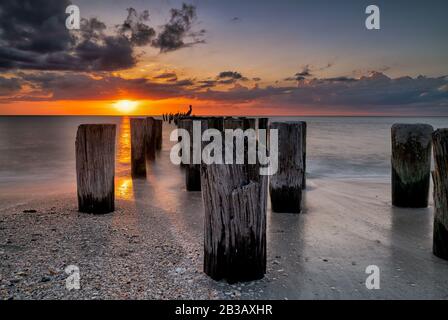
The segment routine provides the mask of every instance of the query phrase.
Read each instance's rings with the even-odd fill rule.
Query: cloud
[[[249,79],[245,77],[240,73],[235,71],[223,71],[218,74],[216,78],[218,79],[217,83],[220,84],[233,84],[237,82],[238,81],[246,81]]]
[[[200,43],[205,43],[202,38],[205,33],[205,30],[201,30],[197,32],[192,32],[191,30],[194,22],[197,18],[196,10],[195,6],[183,3],[182,8],[180,9],[171,9],[171,17],[169,22],[163,26],[162,31],[158,34],[156,39],[152,43],[153,47],[159,48],[161,52],[167,52],[194,45]],[[187,38],[191,42],[185,42]]]
[[[137,54],[135,49],[142,46],[149,45],[159,48],[163,52],[172,51],[201,41],[195,38],[203,35],[205,31],[195,33],[191,31],[193,22],[196,18],[196,7],[184,4],[181,9],[172,9],[170,22],[164,26],[162,31],[157,37],[155,29],[147,25],[149,18],[149,11],[138,12],[132,8],[127,9],[128,15],[124,22],[116,28],[114,33],[107,32],[107,27],[105,23],[96,18],[82,19],[81,24],[81,30],[69,31],[65,25],[66,14],[65,9],[71,3],[67,0],[37,0],[29,1],[1,0],[0,5],[0,70],[28,70],[71,71],[112,71],[133,68],[137,62]],[[184,38],[194,38],[193,42],[185,43]]]
[[[118,30],[121,34],[126,36],[133,45],[139,46],[143,46],[151,43],[155,36],[157,32],[152,28],[145,24],[145,23],[149,21],[149,11],[145,10],[140,14],[133,8],[127,8],[128,14],[126,19],[123,24],[118,26]]]
[[[217,77],[219,79],[224,79],[228,78],[238,80],[238,79],[242,79],[243,77],[239,72],[231,71],[223,71],[225,72],[220,72]]]
[[[162,83],[143,78],[126,79],[118,76],[114,76],[106,73],[93,76],[83,73],[39,72],[41,73],[21,73],[19,76],[22,83],[32,88],[32,92],[25,92],[12,98],[16,101],[37,101],[72,100],[106,100],[115,99],[120,96],[136,99],[163,99],[181,96],[190,96],[193,92],[187,88],[195,83],[191,80],[187,79]]]
[[[324,66],[320,67],[316,67],[308,64],[302,67],[302,70],[296,73],[294,76],[285,78],[284,80],[287,81],[302,81],[309,78],[314,76],[316,72],[317,73],[323,71],[332,67],[333,63],[330,62]]]
[[[177,81],[178,78],[176,73],[174,72],[167,72],[163,73],[153,77],[155,79],[162,79],[170,81]]]
[[[238,82],[226,90],[215,88],[221,80],[241,78],[237,75],[223,74],[223,79],[186,79],[178,80],[174,73],[167,72],[149,79],[143,78],[127,79],[105,73],[99,73],[93,76],[82,73],[58,72],[21,72],[11,79],[0,78],[0,87],[2,88],[0,101],[43,100],[109,100],[123,97],[137,99],[150,99],[155,100],[171,98],[189,98],[198,101],[217,101],[223,104],[235,105],[246,103],[256,106],[267,106],[275,113],[276,108],[299,113],[306,108],[311,111],[332,113],[343,110],[358,113],[377,112],[387,114],[399,114],[403,112],[414,114],[441,114],[448,115],[448,77],[427,77],[421,76],[414,78],[409,77],[391,78],[381,72],[373,71],[360,78],[341,77],[309,79],[292,86],[270,86],[262,87],[256,84],[252,88]],[[22,92],[20,88],[26,87],[30,89]],[[169,79],[160,83],[159,79]]]
[[[21,87],[22,88],[20,80],[16,78],[8,78],[0,77],[0,96],[5,96],[12,95],[20,91]]]

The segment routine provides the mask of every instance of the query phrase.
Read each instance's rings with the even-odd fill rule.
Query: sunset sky
[[[0,114],[157,114],[187,110],[189,104],[193,105],[195,114],[263,115],[448,115],[448,0],[415,1],[366,1],[360,0],[322,1],[206,0],[200,1],[144,0],[139,1],[119,0],[96,1],[92,0],[1,0],[0,5]],[[378,5],[381,11],[381,30],[366,30],[365,25],[365,8],[372,3]],[[82,20],[80,31],[67,29],[65,8],[71,4],[79,6]]]

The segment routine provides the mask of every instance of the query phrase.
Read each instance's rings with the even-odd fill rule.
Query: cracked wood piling
[[[213,164],[209,165],[203,164],[201,168],[201,180],[205,214],[204,263],[204,272],[213,279],[218,280],[225,279],[231,283],[241,281],[249,281],[263,278],[266,271],[266,216],[267,176],[259,176],[259,165],[237,164]],[[244,125],[240,120],[234,120],[226,119],[227,127],[236,127]]]
[[[116,126],[113,124],[85,124],[78,127],[77,135],[75,144],[76,154],[77,193],[79,212],[101,214],[113,212],[115,207],[114,183],[115,171],[115,144]]]

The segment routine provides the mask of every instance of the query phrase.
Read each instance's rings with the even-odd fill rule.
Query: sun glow
[[[125,100],[120,100],[114,103],[114,106],[119,112],[124,113],[130,113],[134,111],[137,107],[139,103],[137,101]]]

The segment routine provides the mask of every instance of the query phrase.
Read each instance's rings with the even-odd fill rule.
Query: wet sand
[[[181,168],[178,174],[162,182],[135,180],[118,197],[125,197],[127,191],[132,193],[136,200],[118,199],[116,213],[98,216],[78,213],[74,194],[64,194],[45,199],[24,200],[17,205],[2,205],[0,212],[0,298],[31,299],[52,298],[75,299],[363,299],[448,299],[448,263],[432,255],[432,209],[399,209],[391,207],[388,182],[379,180],[340,180],[309,177],[305,200],[305,212],[301,215],[272,213],[268,209],[268,271],[264,280],[234,285],[212,281],[202,273],[202,232],[203,212],[200,192],[188,193],[179,186],[182,180]],[[81,273],[81,290],[68,291],[65,287],[65,267],[70,264],[79,265]],[[380,269],[380,290],[367,290],[365,267],[376,264]],[[181,198],[181,201],[170,201],[171,197]],[[37,212],[22,212],[31,209]]]

